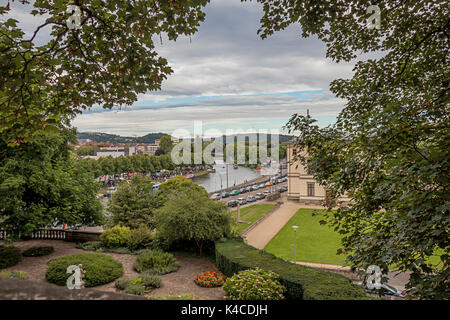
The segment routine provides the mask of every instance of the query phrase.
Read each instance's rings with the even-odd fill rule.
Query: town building
[[[330,196],[324,187],[314,180],[313,175],[298,161],[294,161],[298,151],[293,143],[287,143],[287,157],[288,167],[287,171],[288,183],[288,195],[287,193],[288,200],[292,200],[307,204],[323,204],[325,199],[331,200]],[[345,196],[338,199],[339,202],[347,203],[351,200]],[[306,151],[302,151],[304,156],[305,152]]]
[[[97,159],[102,157],[106,157],[110,156],[114,158],[122,156],[126,156],[135,155],[137,152],[136,147],[120,146],[110,146],[108,147],[100,147],[102,148],[96,147],[94,150],[94,157]]]
[[[141,152],[145,154],[152,155],[154,155],[158,149],[159,147],[159,145],[155,144],[147,144],[145,145],[139,145],[138,147]]]

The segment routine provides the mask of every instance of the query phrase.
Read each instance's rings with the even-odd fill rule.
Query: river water
[[[240,166],[236,169],[233,168],[233,165],[219,163],[213,166],[217,171],[201,177],[194,178],[193,181],[199,185],[204,187],[208,192],[213,192],[227,187],[227,166],[228,166],[228,187],[232,188],[234,184],[237,185],[245,182],[259,177],[260,173],[253,170],[249,168]]]

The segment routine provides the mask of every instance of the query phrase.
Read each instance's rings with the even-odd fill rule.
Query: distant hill
[[[259,134],[255,134],[255,136],[251,139],[244,134],[239,134],[235,135],[234,139],[236,142],[238,138],[242,138],[241,139],[245,138],[245,140],[252,141],[256,139],[257,137],[259,140]],[[287,142],[293,138],[293,136],[282,134],[280,134],[279,137],[279,143]],[[272,139],[271,134],[267,134],[266,137],[269,144]],[[226,136],[224,135],[223,137],[226,144]]]
[[[133,143],[136,139],[137,143],[154,143],[158,139],[167,134],[165,133],[150,133],[141,137],[136,137],[122,136],[114,134],[110,134],[97,132],[80,132],[76,135],[78,139],[88,139],[94,142],[102,143],[106,142],[119,143]],[[290,140],[293,136],[281,134],[279,136],[279,142],[282,143]],[[239,136],[244,136],[244,134],[235,135],[235,142]],[[270,142],[270,134],[268,134],[267,137],[269,144]],[[226,138],[227,137],[223,136],[225,144],[226,142]]]
[[[134,143],[136,139],[138,143],[154,143],[156,139],[160,139],[163,136],[168,134],[162,133],[150,133],[144,136],[140,137],[136,137],[122,136],[114,134],[110,134],[97,132],[79,132],[77,135],[77,139],[88,139],[93,142],[104,143],[102,142],[123,143]]]

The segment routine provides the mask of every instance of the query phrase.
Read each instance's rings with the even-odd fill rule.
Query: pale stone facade
[[[306,168],[298,161],[293,162],[297,151],[295,147],[292,143],[288,143],[287,154],[288,169],[287,173],[288,181],[288,200],[294,200],[306,204],[322,204],[325,199],[326,199],[327,193],[324,187],[314,180],[313,176],[307,172]],[[338,201],[348,202],[351,200],[347,197],[342,197]]]

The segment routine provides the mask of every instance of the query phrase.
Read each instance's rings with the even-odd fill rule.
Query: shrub
[[[123,268],[122,264],[111,257],[107,255],[96,253],[87,253],[85,254],[74,254],[54,259],[49,262],[46,272],[46,279],[50,282],[61,286],[65,286],[69,275],[67,272],[67,266],[74,265],[82,264],[82,267],[85,272],[83,279],[86,287],[91,287],[109,283],[123,275]]]
[[[226,277],[222,274],[218,272],[213,271],[209,271],[207,272],[203,272],[199,274],[195,277],[194,282],[198,285],[202,287],[219,287],[223,285],[225,283]]]
[[[223,287],[227,299],[234,300],[279,300],[284,299],[283,293],[285,289],[280,283],[278,279],[279,277],[273,272],[257,268],[253,269],[242,271],[234,275],[230,278],[228,278]]]
[[[20,249],[12,246],[7,245],[9,246],[2,245],[1,247],[0,245],[0,269],[6,268],[18,264],[22,259],[22,257]]]
[[[136,259],[133,266],[136,271],[140,272],[147,271],[148,273],[159,274],[163,274],[175,271],[179,268],[179,264],[172,254],[168,253],[158,250],[150,250],[139,255]]]
[[[26,257],[36,257],[48,255],[54,252],[54,248],[51,246],[39,246],[35,247],[32,247],[22,252],[22,255]]]
[[[120,290],[126,293],[140,295],[144,294],[149,292],[155,288],[160,287],[161,283],[161,279],[160,277],[144,273],[137,278],[120,278],[115,281],[115,287]]]
[[[4,271],[0,272],[0,277],[13,278],[19,279],[23,279],[24,280],[29,278],[29,276],[27,272],[13,270],[11,271]]]
[[[145,272],[143,273],[141,273],[139,277],[142,281],[143,285],[147,288],[158,288],[160,287],[162,282],[161,278],[157,275],[152,274]]]
[[[102,248],[103,244],[101,241],[90,241],[86,242],[77,244],[77,248],[83,249],[89,251],[96,251]]]
[[[146,293],[146,288],[145,290],[144,286],[137,284],[131,284],[131,283],[122,291],[129,294],[140,295],[142,295]]]
[[[104,231],[100,237],[100,239],[105,247],[110,248],[124,247],[127,245],[130,235],[130,228],[128,227],[122,227],[118,225],[110,229]]]
[[[122,277],[115,281],[115,287],[120,290],[124,290],[129,284],[130,286],[130,278],[126,278]]]
[[[153,239],[154,241],[154,236],[151,230],[144,226],[142,226],[137,229],[135,229],[131,230],[130,234],[128,239],[127,246],[130,250],[135,251],[139,249],[149,248],[152,244]]]
[[[256,249],[245,244],[242,239],[233,239],[229,240],[216,242],[216,265],[222,273],[229,277],[240,271],[255,268],[257,267],[267,271],[271,270],[280,276],[279,282],[287,289],[285,295],[287,299],[323,300],[328,299],[336,300],[339,299],[361,299],[367,297],[363,288],[351,283],[350,279],[340,275],[295,264],[286,261],[264,251]]]

